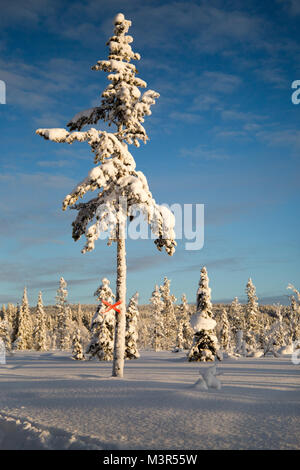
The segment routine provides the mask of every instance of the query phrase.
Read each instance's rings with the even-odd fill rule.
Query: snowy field
[[[126,362],[125,379],[111,378],[111,363],[73,361],[67,353],[57,352],[40,353],[20,350],[13,356],[8,356],[6,365],[0,365],[0,449],[203,449],[300,449],[300,366],[292,364],[290,356],[261,358],[227,359],[218,364],[222,389],[196,390],[193,385],[199,377],[199,372],[212,364],[187,363],[183,353],[143,351],[139,360]]]

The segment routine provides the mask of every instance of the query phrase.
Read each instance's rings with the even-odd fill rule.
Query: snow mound
[[[200,369],[200,377],[196,382],[193,387],[197,390],[207,390],[211,388],[219,390],[221,389],[221,383],[217,376],[218,375],[217,368],[216,366],[211,366],[213,367],[206,368],[204,372],[203,373]]]
[[[26,420],[22,420],[12,417],[0,414],[0,450],[104,450],[106,447],[93,437],[79,436],[74,433],[73,434],[63,430],[55,429],[42,429]]]
[[[202,374],[199,379],[196,382],[193,387],[197,390],[208,390],[208,387],[206,382],[202,376]]]
[[[252,351],[247,354],[247,357],[260,358],[260,357],[264,356],[264,351],[262,350],[258,350],[256,351]]]
[[[278,350],[278,353],[284,355],[288,355],[293,354],[294,350],[293,344],[289,344],[291,345],[284,346]]]

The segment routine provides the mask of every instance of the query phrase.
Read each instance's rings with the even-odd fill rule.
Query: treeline
[[[211,304],[207,273],[202,270],[197,297],[197,305],[188,303],[186,295],[182,294],[179,304],[171,291],[171,281],[165,277],[162,284],[155,286],[148,304],[138,306],[138,292],[133,295],[128,304],[126,318],[126,345],[125,358],[130,359],[137,359],[139,355],[138,349],[169,350],[175,351],[196,349],[195,360],[212,360],[214,356],[213,351],[222,350],[222,354],[245,355],[253,354],[258,350],[274,353],[284,346],[288,346],[299,339],[300,321],[300,294],[293,286],[289,286],[297,296],[291,296],[291,304],[287,306],[276,305],[268,306],[258,304],[254,285],[250,278],[246,286],[247,303],[243,305],[235,297],[231,304]],[[0,313],[0,336],[7,350],[73,350],[73,359],[91,359],[95,357],[101,360],[112,360],[114,344],[115,310],[106,306],[114,304],[115,298],[108,279],[104,278],[95,295],[99,303],[95,305],[69,305],[67,283],[62,277],[57,291],[55,306],[44,306],[40,291],[36,307],[30,307],[27,296],[27,289],[24,288],[22,302],[16,306],[10,303],[2,306]],[[195,315],[196,310],[207,318],[213,318],[215,323],[213,341],[208,340],[210,335],[198,332],[192,320]],[[211,351],[203,355],[201,351],[210,347]],[[206,342],[202,346],[197,343],[204,338]]]

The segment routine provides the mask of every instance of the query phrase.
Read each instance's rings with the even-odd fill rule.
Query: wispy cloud
[[[298,152],[300,148],[300,131],[297,129],[283,129],[281,130],[270,130],[260,131],[256,134],[258,138],[264,141],[269,145],[274,146],[280,146],[285,147],[287,146]]]
[[[5,2],[5,6],[1,6],[1,12],[0,23],[3,28],[11,25],[11,23],[18,24],[27,25],[31,27],[35,26],[36,27],[38,26],[42,18],[46,18],[48,14],[49,16],[54,15],[56,10],[57,0],[28,0],[26,3],[21,0],[14,0],[14,2]]]
[[[0,59],[0,73],[1,79],[5,81],[7,88],[7,103],[16,105],[27,110],[39,110],[41,113],[38,118],[40,125],[47,122],[47,118],[49,118],[48,125],[56,125],[62,116],[57,110],[57,104],[61,103],[60,96],[61,92],[68,93],[76,91],[86,94],[86,89],[83,85],[90,68],[88,62],[68,59],[59,59],[53,58],[47,61],[30,64],[22,60],[17,61]],[[60,106],[61,111],[64,108]]]
[[[191,149],[185,148],[181,148],[179,151],[179,155],[180,157],[196,159],[211,160],[224,160],[230,158],[229,155],[225,154],[223,150],[209,149],[202,145],[199,145]]]
[[[194,123],[199,122],[199,120],[203,119],[199,114],[186,112],[171,112],[169,116],[172,119],[189,123]]]
[[[259,114],[255,114],[251,112],[246,112],[238,110],[232,109],[224,109],[221,113],[221,115],[222,119],[227,120],[247,121],[249,122],[262,121],[268,118],[267,117]]]
[[[276,1],[280,4],[282,4],[283,8],[292,16],[296,16],[300,15],[300,4],[298,0],[278,0]]]
[[[201,267],[198,262],[198,264],[192,264],[185,266],[180,267],[168,273],[191,272],[196,272],[194,271],[200,272],[202,266],[206,266],[207,268],[216,270],[219,269],[223,269],[225,266],[229,271],[237,268],[240,270],[241,268],[244,269],[242,266],[243,259],[239,257],[226,257],[228,258],[212,259],[213,260],[203,259],[201,261]]]
[[[67,166],[69,166],[73,163],[69,160],[52,160],[50,161],[44,160],[40,161],[38,161],[37,164],[38,166],[46,168],[61,168]]]

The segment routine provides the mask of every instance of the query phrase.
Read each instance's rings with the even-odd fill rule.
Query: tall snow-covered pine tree
[[[135,170],[135,162],[126,144],[133,144],[138,147],[140,141],[147,143],[148,137],[142,124],[146,115],[151,115],[151,108],[159,94],[150,89],[142,94],[138,88],[145,88],[148,84],[136,76],[137,70],[131,60],[140,60],[140,55],[134,52],[131,47],[132,37],[127,34],[132,22],[126,19],[121,12],[114,19],[114,35],[108,40],[109,52],[108,60],[99,60],[92,70],[102,70],[109,73],[108,80],[111,82],[103,92],[100,106],[78,113],[68,124],[70,131],[63,129],[37,129],[37,134],[55,142],[73,143],[75,141],[87,141],[94,155],[95,166],[84,180],[78,184],[72,192],[66,196],[63,205],[64,210],[68,207],[78,210],[78,215],[73,224],[73,237],[75,241],[85,234],[86,242],[83,252],[94,250],[94,242],[99,238],[101,232],[109,232],[109,243],[117,242],[117,279],[116,300],[121,301],[120,314],[116,314],[116,326],[112,376],[123,377],[125,343],[126,278],[125,225],[127,217],[135,215],[137,207],[142,211],[156,238],[155,243],[160,251],[164,248],[170,256],[175,250],[174,216],[167,208],[156,203],[149,189],[146,178],[142,172]],[[94,125],[101,119],[111,125],[115,125],[117,131],[113,133],[92,128],[85,132],[80,130],[86,125]],[[87,202],[77,203],[78,199],[89,191],[98,191],[97,196]]]

